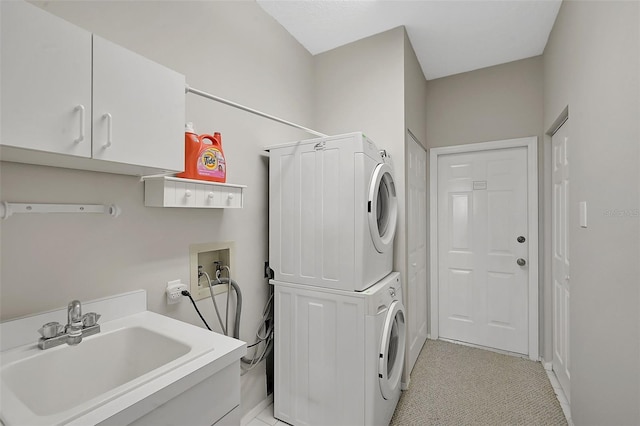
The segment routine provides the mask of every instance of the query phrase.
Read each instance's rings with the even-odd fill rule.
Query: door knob
[[[526,240],[527,239],[523,236],[519,236],[518,238],[517,236],[517,242],[520,243],[524,243]]]
[[[522,258],[518,258],[517,260],[517,264],[520,266],[522,266],[526,265],[526,260]]]

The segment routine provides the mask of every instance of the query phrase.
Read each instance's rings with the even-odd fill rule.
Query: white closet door
[[[442,155],[438,157],[438,183],[439,333],[441,337],[528,355],[528,258],[527,150],[523,147],[470,153]]]
[[[409,134],[408,141],[408,154],[409,158],[407,171],[408,177],[408,203],[407,207],[408,221],[407,246],[408,260],[407,295],[405,303],[407,307],[408,346],[406,367],[408,373],[410,373],[426,340],[427,332],[427,243],[426,184],[426,175],[427,171],[426,160],[426,151]]]
[[[553,288],[552,292],[553,322],[553,369],[559,381],[568,400],[570,401],[570,391],[569,330],[570,284],[569,241],[568,237],[569,223],[569,180],[568,141],[568,125],[566,121],[552,137],[552,182],[553,188],[552,211],[552,276]]]

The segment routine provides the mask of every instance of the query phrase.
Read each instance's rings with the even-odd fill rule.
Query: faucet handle
[[[55,337],[64,331],[64,326],[57,322],[50,322],[43,325],[38,331],[44,339],[47,339]]]
[[[101,315],[94,312],[90,312],[85,314],[82,316],[82,322],[84,327],[88,327],[96,325],[97,322],[101,316]]]

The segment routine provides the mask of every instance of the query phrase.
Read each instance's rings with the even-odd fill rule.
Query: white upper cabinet
[[[183,171],[184,160],[185,77],[167,68],[82,29],[23,1],[1,0],[0,4],[1,34],[1,85],[2,107],[0,111],[1,127],[0,147],[3,160],[136,175]]]
[[[182,171],[184,167],[184,146],[185,80],[184,76],[123,48],[94,34],[93,39],[93,158],[164,169]]]
[[[1,71],[0,75],[1,113],[0,141],[1,145],[86,157],[91,157],[91,70],[92,34],[59,19],[36,7],[21,1],[0,1]]]

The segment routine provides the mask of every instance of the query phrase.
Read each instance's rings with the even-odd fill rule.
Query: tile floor
[[[245,425],[248,426],[289,426],[288,424],[278,420],[274,418],[273,413],[274,413],[273,404],[272,402],[270,405],[261,412],[253,419]]]

